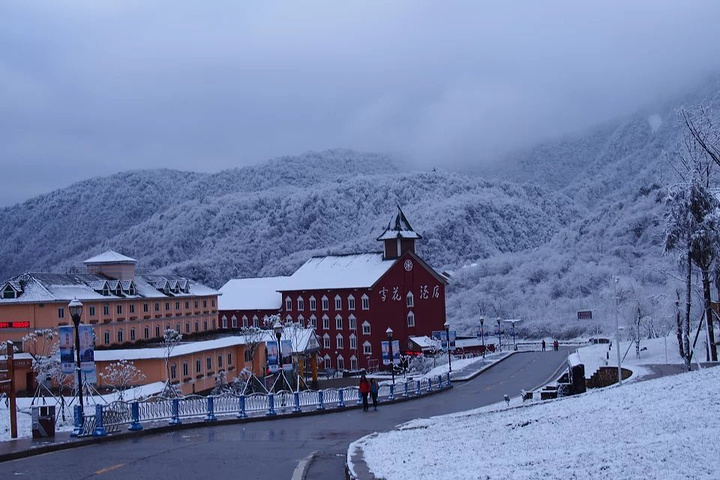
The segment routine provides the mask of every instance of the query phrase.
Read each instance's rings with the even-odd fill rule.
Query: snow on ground
[[[456,414],[409,422],[396,431],[367,436],[350,445],[348,456],[349,465],[355,449],[362,449],[366,463],[376,477],[390,480],[454,478],[513,479],[567,479],[571,478],[717,479],[720,471],[720,459],[716,453],[716,442],[720,429],[720,367],[708,369],[600,390],[573,397],[507,408],[493,406]]]
[[[56,431],[73,431],[73,407],[70,403],[74,397],[66,397],[65,421],[60,414],[60,398],[45,397],[44,402],[40,397],[35,399],[34,406],[55,405],[57,417],[56,424]],[[18,425],[17,430],[18,438],[32,438],[32,424],[31,409],[33,398],[21,397],[17,399],[18,410],[17,417]],[[164,382],[156,382],[143,386],[129,389],[124,392],[124,399],[128,401],[157,394],[161,392],[164,386]],[[11,440],[9,406],[7,399],[3,398],[0,402],[0,441]],[[118,393],[112,393],[100,396],[84,397],[85,410],[94,409],[95,404],[106,404],[118,399]]]
[[[649,369],[643,366],[651,364],[673,364],[682,365],[684,360],[680,359],[676,337],[670,336],[665,338],[643,339],[640,343],[640,358],[636,358],[636,350],[635,343],[630,341],[620,341],[621,366],[633,371],[632,379],[638,379],[651,373]],[[589,379],[599,367],[607,365],[612,366],[617,366],[617,354],[613,342],[612,350],[608,344],[598,344],[580,348],[578,352],[579,359],[585,366],[585,377]],[[704,359],[704,354],[696,349],[696,356],[699,352]]]

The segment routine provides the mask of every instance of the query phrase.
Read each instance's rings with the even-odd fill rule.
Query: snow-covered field
[[[73,401],[72,397],[66,397],[65,419],[63,422],[60,412],[60,398],[46,397],[43,404],[43,398],[35,398],[35,406],[55,405],[57,414],[56,431],[73,431],[73,405],[66,405]],[[19,411],[17,415],[18,426],[17,428],[18,438],[32,438],[32,425],[31,408],[32,398],[17,398],[17,404]],[[129,389],[124,392],[124,397],[126,401],[138,398],[150,396],[161,392],[164,386],[164,382],[157,382],[140,387]],[[0,441],[11,440],[9,410],[7,401],[4,397],[0,403]],[[113,393],[107,395],[85,398],[85,409],[94,408],[94,404],[105,404],[117,400],[117,394]]]
[[[396,431],[370,435],[350,445],[348,461],[356,448],[362,448],[366,462],[376,477],[390,479],[474,478],[493,479],[570,479],[605,478],[628,479],[716,479],[720,477],[720,459],[716,452],[716,441],[720,432],[720,367],[703,370],[600,390],[573,397],[506,408],[497,405],[457,414],[409,422]]]

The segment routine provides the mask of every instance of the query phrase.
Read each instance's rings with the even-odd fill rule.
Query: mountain
[[[448,292],[448,316],[459,333],[475,333],[480,315],[491,321],[497,318],[523,318],[522,334],[571,336],[592,330],[607,330],[614,320],[616,289],[612,279],[622,276],[631,286],[619,315],[626,321],[631,303],[654,317],[659,328],[666,323],[676,286],[675,259],[662,255],[663,202],[668,185],[675,180],[669,158],[681,138],[675,111],[678,106],[704,103],[719,111],[720,84],[716,80],[681,99],[507,156],[494,167],[467,174],[439,171],[415,171],[391,156],[338,149],[271,160],[260,165],[207,174],[166,170],[133,171],[87,181],[0,210],[0,279],[25,271],[58,270],[79,266],[84,259],[110,248],[138,259],[138,269],[182,274],[219,288],[229,278],[289,274],[311,256],[381,249],[376,239],[400,204],[414,227],[424,236],[417,249],[435,268],[454,274]],[[580,323],[574,318],[577,310],[594,310],[594,323]]]

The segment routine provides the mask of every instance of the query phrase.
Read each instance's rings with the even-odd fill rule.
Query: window
[[[200,373],[201,371],[201,360],[197,358],[195,368],[196,373]]]
[[[219,355],[217,365],[218,363],[218,368],[222,368],[223,364],[223,359],[222,355]]]
[[[298,297],[297,300],[297,309],[300,311],[304,310],[304,300],[302,297]]]
[[[349,318],[349,329],[352,330],[356,330],[356,318],[354,315],[350,315]]]
[[[231,318],[231,327],[234,329],[238,328],[238,320],[236,316],[234,314]]]
[[[207,308],[207,300],[203,300],[203,308]]]
[[[338,295],[337,294],[334,300],[335,302],[335,310],[341,310],[342,308],[342,300],[340,296]]]
[[[363,294],[362,298],[361,296],[362,310],[369,310],[369,298],[367,295]]]
[[[165,305],[165,311],[169,311],[170,309],[170,302],[166,302]]]
[[[194,300],[194,307],[196,310],[199,306],[199,302],[198,300]]]
[[[195,321],[194,326],[194,330],[195,332],[199,332],[199,322],[197,321]]]
[[[177,377],[176,366],[176,365],[174,362],[171,366],[171,378],[174,379]]]
[[[188,363],[186,360],[183,364],[183,376],[186,377],[189,375],[189,368]]]
[[[322,320],[323,324],[323,328],[324,330],[328,330],[329,328],[329,318],[327,315],[323,315]]]
[[[229,328],[228,327],[228,323],[227,318],[224,314],[221,319],[221,325],[223,329]]]
[[[215,301],[214,298],[211,302],[212,307],[215,307]]]
[[[89,308],[89,315],[92,317],[96,315],[96,307],[92,306],[90,307]]]
[[[207,368],[208,372],[210,370],[212,370],[212,357],[207,357],[206,360]]]
[[[316,329],[317,327],[317,319],[315,315],[311,315],[310,319],[309,320],[309,326]]]
[[[342,355],[339,355],[337,358],[337,369],[340,370],[344,370],[344,359]]]
[[[144,338],[147,339],[149,338],[149,327],[147,326],[145,327],[144,328]]]
[[[355,308],[355,299],[353,295],[349,295],[348,298],[348,310],[354,310]]]
[[[371,333],[371,329],[370,325],[368,321],[364,321],[362,325],[362,331],[363,335],[370,335]]]
[[[309,300],[310,311],[315,311],[317,307],[316,302],[316,300],[314,296],[311,296]]]
[[[185,325],[185,331],[186,333],[190,333],[190,322],[186,322]]]
[[[203,331],[207,331],[208,327],[208,323],[207,320],[204,320],[203,323]]]
[[[175,308],[175,310],[180,310],[180,302],[178,301],[176,301]]]
[[[118,343],[122,343],[124,339],[123,338],[123,329],[119,329],[117,332],[117,339]]]
[[[408,313],[407,317],[407,321],[408,327],[414,327],[415,325],[415,319],[414,314],[412,311]]]
[[[248,320],[247,316],[244,315],[242,318],[242,323],[244,328],[247,328],[248,326]]]
[[[160,331],[160,326],[156,326],[155,329],[155,337],[159,337],[161,336]]]
[[[109,305],[105,304],[107,305],[104,305],[103,310],[104,315],[109,315]]]
[[[299,315],[298,318],[298,324],[303,327],[305,326],[305,322],[304,317],[303,315]]]
[[[408,293],[406,296],[406,306],[411,308],[414,307],[414,297],[412,292],[408,292]]]
[[[158,302],[156,302],[154,307],[154,311],[157,312],[161,311],[160,310],[160,303]]]
[[[322,310],[325,311],[329,310],[329,301],[327,297],[325,296],[324,295],[321,299],[322,305]]]
[[[229,353],[227,355],[227,364],[228,366],[232,365],[232,355],[233,354]]]
[[[251,356],[251,352],[249,350],[245,350],[244,353],[244,358],[245,362],[251,362],[252,360]]]
[[[292,310],[292,302],[290,297],[287,297],[285,300],[285,310],[288,311]]]
[[[323,357],[324,363],[324,367],[327,368],[331,368],[331,359],[329,355],[327,354]]]
[[[288,314],[289,315],[286,315],[285,319],[286,323],[292,323],[292,316]]]
[[[143,310],[144,312],[148,312],[149,311],[149,307],[147,303],[144,303],[143,306]]]
[[[338,334],[336,337],[336,347],[337,349],[341,349],[344,348],[343,343],[343,338],[342,334]]]
[[[190,305],[189,301],[186,301],[185,304],[185,309],[189,309],[190,308],[189,304]]]
[[[350,348],[354,350],[357,349],[357,338],[355,334],[354,333],[350,335]]]
[[[327,333],[323,335],[323,348],[328,349],[330,348],[330,337]]]
[[[338,314],[335,318],[336,324],[336,328],[337,330],[341,330],[343,327],[342,317],[339,315]]]
[[[105,331],[104,334],[104,343],[106,344],[110,344],[110,331]]]
[[[252,319],[254,328],[255,327],[259,327],[259,320],[257,315],[254,315]]]
[[[136,339],[136,334],[135,329],[134,327],[130,329],[130,339],[131,341],[135,341]]]
[[[116,310],[118,315],[122,314],[122,306],[123,305],[119,304],[116,306]]]
[[[350,357],[350,369],[353,370],[358,370],[358,368],[357,357],[354,355]]]
[[[131,313],[135,313],[135,309],[134,304],[130,304],[129,307],[129,312]]]
[[[363,354],[366,355],[372,355],[372,347],[370,342],[369,341],[365,341],[363,344]]]

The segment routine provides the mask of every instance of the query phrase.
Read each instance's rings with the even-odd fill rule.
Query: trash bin
[[[32,438],[40,438],[55,437],[55,406],[32,406]]]

